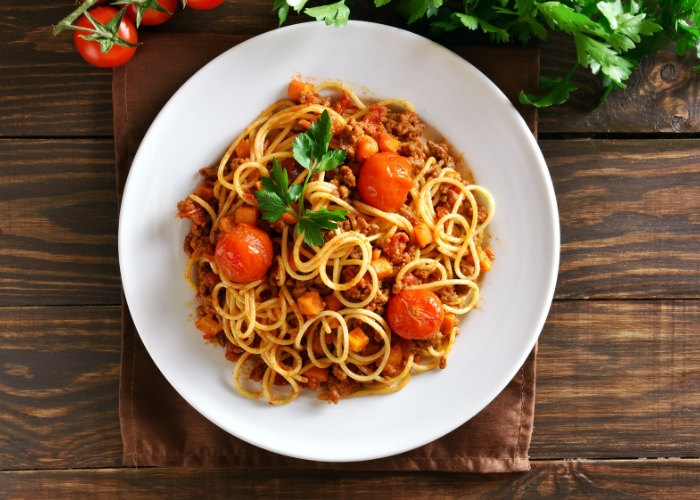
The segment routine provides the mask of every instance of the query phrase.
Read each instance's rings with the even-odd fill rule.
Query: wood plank
[[[700,297],[700,141],[683,140],[617,140],[541,141],[540,145],[546,158],[554,183],[560,213],[561,233],[561,259],[556,298],[625,298]]]
[[[116,306],[104,307],[80,307],[0,308],[0,430],[0,468],[98,467],[121,464],[121,441],[118,412],[121,310]]]
[[[696,341],[700,325],[700,301],[556,301],[539,342],[536,420],[530,455],[535,459],[580,458],[700,457],[700,422],[696,417],[700,409],[700,347]],[[0,308],[0,469],[36,468],[120,467],[122,448],[118,422],[119,307],[53,307],[49,308]]]
[[[0,54],[0,136],[112,136],[111,99],[111,71],[88,66],[75,52],[71,34],[65,33],[53,38],[50,26],[69,13],[73,0],[7,0],[0,4],[0,17],[3,21],[0,42],[5,48]],[[543,110],[540,115],[540,133],[599,133],[700,132],[699,77],[693,72],[694,56],[678,57],[669,46],[659,54],[651,57],[634,73],[627,90],[614,92],[605,106],[595,109],[602,92],[598,78],[581,68],[573,80],[581,88],[567,105]],[[147,28],[151,31],[193,33],[227,33],[256,35],[273,29],[277,26],[276,15],[271,12],[272,0],[228,1],[213,11],[185,10],[161,27]],[[542,73],[554,77],[567,73],[575,61],[574,44],[570,37],[554,33],[542,47]],[[367,20],[407,28],[405,24],[391,7],[376,9],[369,0],[359,0],[353,8],[353,19]],[[463,30],[438,39],[441,43],[486,43],[485,37]],[[427,23],[417,23],[409,28],[425,35],[428,31]],[[291,16],[290,23],[308,20],[306,16]]]
[[[117,252],[117,211],[113,145],[112,141],[77,140],[67,141],[43,140],[0,140],[0,210],[3,214],[0,224],[0,305],[91,304],[119,304],[121,297]]]
[[[109,469],[0,472],[0,496],[17,499],[33,498],[59,498],[63,499],[126,498],[130,499],[245,498],[269,499],[284,498],[308,498],[312,491],[315,498],[360,499],[407,498],[427,498],[439,500],[463,498],[467,495],[471,498],[566,499],[580,499],[587,498],[606,499],[656,498],[695,499],[700,485],[700,460],[618,461],[551,461],[535,463],[531,472],[515,474],[379,473],[347,473],[328,471],[281,471],[206,469]]]
[[[700,346],[696,340],[700,328],[700,301],[556,301],[553,306],[541,337],[538,355],[535,423],[530,455],[535,458],[700,457],[700,423],[697,416],[700,411]]]

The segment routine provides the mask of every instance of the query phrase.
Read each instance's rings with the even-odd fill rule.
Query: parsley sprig
[[[309,180],[314,173],[335,169],[345,160],[346,154],[343,150],[328,150],[331,137],[331,118],[325,109],[316,122],[312,124],[309,131],[296,137],[292,146],[293,155],[297,162],[308,171],[303,184],[294,184],[290,186],[287,172],[274,157],[271,175],[262,179],[263,189],[257,191],[256,196],[263,219],[273,222],[279,220],[287,212],[295,213],[298,222],[296,228],[297,234],[304,234],[304,241],[308,244],[319,246],[323,245],[324,241],[322,230],[335,230],[347,215],[347,210],[330,210],[323,208],[316,210],[304,209],[304,193]],[[298,209],[294,209],[293,204],[299,200]]]

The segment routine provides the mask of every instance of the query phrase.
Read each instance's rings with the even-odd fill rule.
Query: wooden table
[[[3,0],[0,9],[0,249],[0,498],[206,498],[227,497],[448,498],[469,496],[535,498],[697,498],[700,493],[700,264],[700,79],[692,72],[693,57],[678,58],[670,47],[647,60],[634,74],[627,90],[613,93],[602,108],[594,109],[601,92],[596,78],[580,70],[574,80],[581,87],[568,104],[540,112],[540,143],[553,178],[561,216],[561,265],[555,301],[540,340],[535,428],[531,449],[531,473],[503,475],[420,473],[361,473],[123,468],[118,409],[120,346],[120,279],[117,255],[117,227],[111,103],[111,72],[88,66],[74,51],[70,33],[53,38],[49,27],[70,11],[73,0]],[[213,12],[181,11],[162,31],[258,34],[277,27],[271,0],[229,0]],[[566,37],[555,37],[542,47],[542,73],[552,77],[566,73],[574,62],[574,46]],[[402,25],[390,7],[377,11],[364,0],[353,9],[354,17]],[[484,39],[457,33],[470,43]]]

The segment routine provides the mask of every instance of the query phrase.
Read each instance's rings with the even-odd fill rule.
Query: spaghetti
[[[292,402],[304,387],[320,391],[319,399],[337,403],[339,398],[392,393],[406,386],[413,374],[444,367],[458,332],[456,315],[466,314],[478,301],[478,276],[490,269],[494,255],[483,234],[494,214],[494,201],[489,192],[458,172],[446,145],[425,139],[424,127],[410,103],[396,98],[367,105],[344,85],[331,81],[315,86],[293,81],[289,89],[290,99],[273,103],[231,143],[218,166],[200,170],[204,180],[194,193],[178,204],[179,216],[193,220],[184,248],[189,257],[185,275],[199,302],[197,324],[206,338],[226,347],[226,358],[237,363],[233,371],[234,386],[247,398],[265,397],[272,405]],[[331,117],[333,135],[329,148],[346,150],[345,166],[312,175],[298,203],[310,211],[344,209],[348,217],[334,230],[324,231],[324,245],[309,245],[296,230],[297,219],[290,212],[275,222],[261,221],[255,191],[262,188],[262,178],[270,176],[273,157],[285,167],[291,185],[303,185],[309,173],[294,160],[293,145],[296,138],[308,130],[325,110]],[[244,222],[269,233],[272,243],[271,265],[261,278],[246,282],[231,281],[217,263],[215,252],[223,237]],[[368,163],[399,156],[408,169],[407,193],[398,210],[388,210],[362,190],[362,176],[369,170]],[[411,320],[398,303],[422,295],[431,298],[434,315],[416,324],[419,330],[434,321],[426,335],[412,332]],[[246,379],[262,382],[255,390]],[[379,186],[378,197],[388,186]]]

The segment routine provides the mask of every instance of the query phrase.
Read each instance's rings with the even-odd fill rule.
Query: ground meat
[[[325,98],[316,93],[312,92],[302,92],[300,99],[300,104],[318,104],[326,107],[330,107],[331,102],[330,98]]]
[[[432,141],[428,140],[427,144],[430,154],[436,158],[436,160],[441,160],[444,162],[444,166],[448,168],[454,168],[455,166],[454,159],[449,155],[448,150],[448,146],[443,143],[437,144]]]
[[[469,276],[473,274],[475,270],[475,266],[463,259],[460,263],[460,269],[462,273],[466,276]]]
[[[380,245],[385,254],[388,256],[393,264],[398,264],[407,262],[412,258],[406,251],[406,245],[409,240],[408,235],[402,231],[397,231],[389,240]]]
[[[333,375],[334,375],[338,380],[343,381],[347,379],[347,374],[343,371],[339,365],[335,364],[334,363],[332,370]]]
[[[487,207],[479,206],[478,211],[477,221],[480,225],[481,224],[485,221],[488,216],[488,210],[485,208]]]
[[[443,355],[440,359],[439,366],[440,369],[445,369],[447,365],[447,358],[444,356]]]
[[[200,169],[199,171],[200,175],[204,178],[205,181],[209,181],[215,183],[218,177],[218,171],[219,165],[209,167]]]
[[[188,197],[177,204],[178,212],[176,216],[180,218],[189,218],[194,225],[203,226],[210,221],[210,217],[207,211],[200,205]]]
[[[398,151],[398,153],[402,155],[411,159],[420,160],[421,166],[426,156],[425,149],[423,145],[420,141],[415,141],[409,142],[402,143]]]
[[[489,243],[482,248],[491,261],[495,260],[496,257],[494,252]]]
[[[364,309],[374,312],[380,316],[384,315],[385,305],[389,300],[390,296],[390,292],[389,288],[380,288],[377,293],[375,297]]]
[[[347,396],[359,391],[360,387],[359,382],[348,377],[344,380],[340,380],[333,375],[331,375],[328,382],[328,393],[327,398],[335,404],[337,404],[341,396]]]
[[[459,299],[459,296],[455,293],[454,286],[448,285],[438,291],[437,294],[443,303],[448,303],[453,302]]]
[[[349,199],[350,195],[350,191],[348,187],[344,186],[339,186],[339,195],[342,200],[346,201]]]
[[[238,347],[231,343],[227,341],[226,348],[225,358],[230,361],[235,362],[240,358],[244,351],[242,348]]]
[[[417,114],[414,112],[407,111],[402,113],[391,113],[387,114],[384,123],[385,128],[391,133],[403,141],[413,140],[423,135],[426,126],[420,120]]]
[[[355,246],[350,254],[350,258],[352,259],[361,260],[363,256],[362,250],[359,246]]]
[[[309,291],[307,282],[293,279],[287,281],[293,281],[293,287],[291,290],[291,294],[294,299],[298,299],[299,298]]]
[[[339,168],[340,179],[341,183],[349,187],[356,187],[356,176],[348,166],[343,166]]]
[[[368,223],[364,217],[358,216],[356,219],[356,230],[366,236],[369,236],[375,234],[379,231],[379,226],[374,223]]]
[[[215,285],[219,283],[221,280],[218,275],[204,267],[200,267],[198,270],[199,284],[199,291],[204,294],[211,294],[212,291]]]
[[[258,359],[250,373],[249,378],[254,381],[261,382],[267,367],[266,363],[262,359]]]
[[[409,205],[403,205],[399,210],[399,214],[406,218],[412,225],[416,225],[421,221],[413,210]]]
[[[286,226],[288,225],[286,223],[281,220],[283,219],[279,219],[269,224],[271,230],[272,230],[281,234]]]

